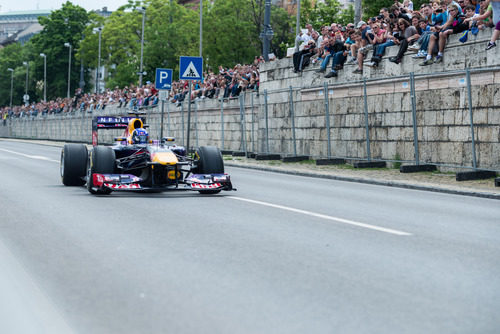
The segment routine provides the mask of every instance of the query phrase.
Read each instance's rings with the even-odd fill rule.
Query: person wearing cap
[[[366,46],[368,43],[368,41],[366,35],[371,29],[367,24],[365,21],[359,21],[357,25],[356,26],[357,29],[361,31],[362,45],[362,47]]]

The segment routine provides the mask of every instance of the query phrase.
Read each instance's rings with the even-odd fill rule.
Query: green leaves
[[[47,97],[49,100],[57,97],[66,96],[67,88],[69,52],[69,48],[63,45],[68,42],[72,47],[71,80],[71,94],[78,85],[79,82],[80,64],[79,60],[75,58],[75,52],[79,47],[83,32],[89,20],[89,16],[85,10],[81,6],[73,5],[70,1],[63,4],[61,9],[53,11],[48,17],[42,17],[38,20],[43,27],[43,31],[31,38],[32,50],[28,53],[28,57],[33,63],[33,74],[32,81],[39,81],[44,79],[43,58],[39,56],[40,52],[46,54],[47,58]],[[31,101],[33,101],[33,97],[41,99],[40,92],[35,91],[35,82],[30,85],[33,89]]]

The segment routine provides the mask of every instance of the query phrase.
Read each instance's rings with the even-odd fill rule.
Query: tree
[[[33,48],[29,53],[29,57],[33,63],[34,73],[33,80],[39,80],[43,79],[43,59],[38,55],[43,52],[47,57],[47,97],[49,100],[57,97],[66,96],[67,88],[68,72],[63,70],[68,68],[68,48],[63,45],[70,42],[72,48],[71,79],[70,83],[72,92],[78,85],[79,81],[80,63],[74,57],[74,51],[78,49],[82,34],[89,19],[87,12],[82,7],[75,5],[68,1],[62,5],[61,9],[53,11],[48,17],[40,17],[39,22],[43,26],[43,30],[32,38],[31,41]]]
[[[11,73],[8,68],[14,69],[13,76],[13,105],[21,105],[23,102],[22,97],[25,92],[25,82],[26,68],[23,64],[23,59],[27,60],[27,56],[25,54],[24,49],[19,43],[13,43],[0,50],[0,72],[4,79],[0,81],[0,106],[5,106],[10,104]]]
[[[199,22],[198,13],[184,6],[180,5],[175,1],[149,0],[147,3],[147,23],[145,31],[145,38],[146,40],[144,53],[145,57],[144,67],[148,73],[147,78],[154,82],[155,68],[172,68],[174,78],[178,78],[178,66],[180,56],[198,56],[199,52]],[[204,6],[205,11],[208,6]]]
[[[224,1],[215,1],[209,8],[206,23],[210,30],[203,34],[206,41],[204,49],[204,54],[208,55],[210,62],[214,65],[233,66],[238,63],[248,63],[252,61],[254,56],[259,55],[259,45],[255,30],[251,20],[250,11],[250,2],[246,0],[228,0]]]

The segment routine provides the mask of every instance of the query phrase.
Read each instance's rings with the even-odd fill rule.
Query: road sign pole
[[[189,84],[189,88],[187,102],[188,100],[188,111],[187,130],[187,142],[186,149],[189,155],[190,146],[189,148],[190,140],[190,129],[191,111],[191,96],[192,82],[190,79]]]
[[[163,138],[163,134],[164,120],[164,102],[165,102],[162,98],[161,105],[161,118],[160,135],[160,142]]]
[[[171,122],[170,118],[170,114],[169,103],[167,103],[167,136],[170,136],[170,122]],[[168,91],[168,95],[167,96],[171,95],[170,94],[170,91]],[[168,99],[165,100],[168,102]]]

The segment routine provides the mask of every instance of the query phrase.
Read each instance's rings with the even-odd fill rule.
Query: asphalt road
[[[0,333],[411,333],[500,333],[500,201],[494,200],[279,174],[227,167],[237,191],[205,196],[189,192],[153,194],[114,193],[109,196],[92,196],[82,187],[63,187],[59,175],[60,148],[0,140],[0,297]]]

